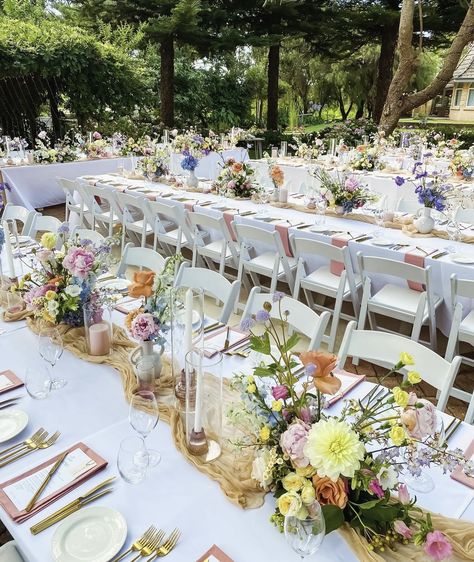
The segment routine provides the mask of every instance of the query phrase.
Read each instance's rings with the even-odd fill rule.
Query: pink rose
[[[398,497],[400,502],[404,505],[408,505],[410,502],[410,497],[407,486],[404,484],[400,484],[398,490]]]
[[[64,267],[70,271],[72,275],[83,279],[87,277],[94,265],[95,258],[93,253],[83,248],[74,247],[69,249],[68,253],[63,260]]]
[[[143,341],[148,341],[154,338],[158,334],[159,328],[154,319],[153,315],[148,313],[143,313],[136,316],[132,322],[131,327],[131,332],[133,337],[138,340]]]
[[[102,139],[102,135],[99,132],[95,131],[92,136],[94,140],[98,140]]]
[[[425,399],[421,399],[416,403],[424,405],[421,407],[408,407],[401,413],[401,420],[411,438],[418,439],[422,439],[435,433],[437,424],[437,415],[435,406],[432,403]]]
[[[233,180],[232,180],[228,182],[227,187],[230,189],[234,189],[236,186],[236,182]]]
[[[289,393],[287,387],[283,385],[277,385],[272,388],[272,395],[275,400],[279,400],[281,399],[283,400],[287,398]]]
[[[303,451],[307,441],[309,426],[302,421],[297,419],[296,421],[292,423],[284,433],[280,436],[280,445],[284,453],[291,459],[292,463],[295,467],[305,467],[309,465],[309,459],[305,456]]]
[[[411,539],[413,535],[412,531],[410,529],[404,522],[400,520],[396,520],[395,522],[394,520],[394,529],[397,533],[401,535],[406,539]]]
[[[380,484],[377,479],[374,479],[370,481],[368,488],[369,491],[373,494],[380,498],[384,497],[384,492]]]
[[[350,177],[346,179],[345,184],[344,184],[346,189],[351,192],[355,191],[359,186],[359,185],[358,181],[354,178],[352,177]]]
[[[444,534],[440,531],[434,531],[427,534],[426,541],[424,549],[425,553],[430,556],[434,560],[439,561],[444,560],[448,558],[452,555],[452,546]]]

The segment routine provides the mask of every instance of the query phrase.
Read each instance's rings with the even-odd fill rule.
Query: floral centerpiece
[[[34,161],[37,163],[53,163],[57,161],[57,150],[51,146],[51,141],[46,131],[43,130],[38,133],[35,143],[35,149],[33,155]]]
[[[358,178],[345,174],[339,175],[339,173],[333,176],[323,169],[314,170],[313,174],[321,183],[320,194],[326,201],[329,207],[335,209],[340,212],[349,213],[356,209],[363,207],[366,203],[377,200],[377,196],[370,192],[366,186],[362,184]]]
[[[436,409],[429,402],[416,396],[413,386],[421,381],[420,373],[410,369],[415,360],[409,355],[401,352],[399,361],[386,376],[402,369],[408,371],[407,378],[391,391],[377,384],[365,398],[344,400],[339,415],[332,415],[327,408],[327,396],[335,395],[341,387],[341,380],[333,373],[337,360],[335,355],[319,352],[294,353],[293,349],[299,340],[296,334],[288,337],[275,327],[271,313],[273,307],[278,307],[280,320],[287,321],[289,313],[282,308],[282,293],[277,293],[254,316],[243,319],[241,327],[251,332],[251,348],[266,358],[249,377],[239,373],[232,378],[231,387],[240,393],[241,400],[230,407],[227,414],[229,422],[238,430],[238,436],[234,443],[239,448],[253,448],[255,452],[252,476],[264,490],[273,492],[277,506],[271,520],[281,531],[285,516],[295,516],[303,520],[315,509],[315,501],[321,505],[326,523],[326,534],[347,523],[365,538],[369,550],[395,549],[397,544],[412,542],[436,560],[442,560],[451,554],[452,548],[448,538],[434,528],[430,516],[417,507],[401,480],[402,470],[418,475],[423,467],[435,464],[448,471],[460,466],[465,470],[472,471],[472,462],[464,459],[461,450],[450,451],[438,442]]]
[[[122,137],[119,141],[117,145],[120,154],[123,156],[133,155],[134,156],[152,156],[155,151],[155,144],[149,135],[144,135],[144,136],[136,140],[132,136],[125,140]]]
[[[187,184],[191,187],[197,187],[198,181],[195,175],[195,170],[199,163],[200,158],[207,155],[212,151],[216,151],[220,150],[220,146],[217,137],[214,133],[206,138],[191,128],[181,134],[176,134],[172,144],[175,151],[182,154],[183,158],[181,162],[181,168],[186,171],[190,172]]]
[[[53,324],[65,323],[74,326],[83,325],[83,305],[88,302],[101,306],[106,294],[96,289],[96,280],[99,275],[109,270],[112,263],[111,249],[116,241],[112,237],[97,247],[90,240],[66,239],[69,229],[66,222],[60,229],[57,235],[50,232],[44,233],[40,242],[42,248],[34,251],[39,264],[32,271],[24,276],[12,289],[22,295],[28,309],[32,310],[35,316]],[[56,250],[59,245],[62,250]]]
[[[156,148],[155,153],[150,156],[145,156],[138,162],[138,167],[142,172],[145,177],[152,181],[169,173],[169,152],[163,148]]]
[[[262,188],[254,179],[254,170],[250,165],[243,162],[238,162],[233,158],[229,158],[225,162],[221,171],[217,179],[213,184],[213,190],[227,197],[234,198],[247,199],[260,192]]]
[[[450,165],[450,169],[453,175],[460,179],[467,180],[471,180],[474,173],[474,159],[472,154],[470,153],[457,152],[451,161]]]
[[[319,155],[323,153],[324,147],[324,141],[319,138],[314,139],[315,142],[309,143],[302,142],[295,136],[296,148],[295,156],[306,159],[317,159]]]
[[[272,182],[274,186],[276,191],[277,191],[283,186],[284,182],[284,173],[280,166],[277,165],[270,161],[269,166],[269,175]]]
[[[82,148],[87,157],[93,159],[103,158],[109,156],[108,149],[108,144],[107,142],[98,131],[92,132],[92,138],[91,142],[85,143]]]
[[[443,211],[446,206],[447,196],[452,189],[452,185],[448,183],[446,174],[436,173],[429,174],[422,162],[416,162],[413,168],[414,180],[408,180],[404,177],[398,176],[394,179],[396,185],[400,187],[409,181],[413,184],[415,193],[417,194],[419,203],[426,208],[433,208],[438,211]]]
[[[355,170],[359,170],[372,171],[383,166],[379,159],[381,151],[381,145],[374,146],[366,145],[361,145],[356,148],[354,156],[351,159],[349,165]]]

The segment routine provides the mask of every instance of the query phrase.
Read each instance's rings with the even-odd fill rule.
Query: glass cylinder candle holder
[[[204,347],[200,349],[194,349],[186,354],[185,379],[185,427],[188,451],[195,456],[200,456],[207,462],[211,462],[219,457],[221,453],[223,390],[222,375],[222,364],[223,354],[214,348]]]
[[[278,148],[273,146],[271,148],[271,158],[273,159],[277,159],[278,157]]]
[[[87,344],[87,348],[89,355],[98,356],[104,356],[110,353],[112,346],[112,331],[111,310],[106,307],[98,307],[97,305],[85,304],[83,308],[84,318],[84,324]]]
[[[280,152],[280,156],[284,158],[285,157],[287,156],[287,148],[288,144],[287,141],[281,141]]]

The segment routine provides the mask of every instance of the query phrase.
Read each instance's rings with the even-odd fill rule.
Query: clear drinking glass
[[[154,430],[159,420],[159,408],[154,394],[149,390],[143,390],[139,389],[133,393],[130,401],[129,420],[131,427],[145,440],[148,435]],[[161,456],[157,451],[145,449],[149,459],[149,466],[156,466],[161,460]]]
[[[460,242],[462,237],[460,228],[458,223],[454,220],[450,220],[446,226],[446,230],[448,234],[450,241],[455,242]],[[450,253],[456,253],[457,250],[455,245],[451,245],[445,249]]]
[[[40,400],[47,398],[51,391],[52,380],[47,368],[44,364],[39,364],[35,366],[27,368],[24,381],[26,390],[31,397],[35,399]]]
[[[293,550],[303,559],[307,556],[313,555],[320,547],[324,539],[325,533],[325,520],[319,503],[315,502],[308,508],[309,514],[303,521],[295,516],[285,516],[284,528],[285,536],[287,542]]]
[[[41,328],[38,337],[38,349],[41,356],[51,367],[51,389],[58,389],[64,387],[68,382],[64,379],[55,379],[53,376],[53,369],[57,362],[61,357],[63,353],[63,343],[61,335],[58,329],[53,327]]]
[[[149,465],[149,458],[143,437],[133,436],[124,439],[120,444],[117,459],[117,468],[122,478],[128,483],[133,484],[137,484],[141,482],[145,479],[147,470]]]

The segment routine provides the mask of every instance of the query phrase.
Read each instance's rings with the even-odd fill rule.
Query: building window
[[[455,91],[454,96],[453,107],[460,107],[461,103],[462,95],[462,88],[457,88]]]
[[[469,107],[474,107],[474,84],[470,84],[469,86],[468,95],[466,106]]]

